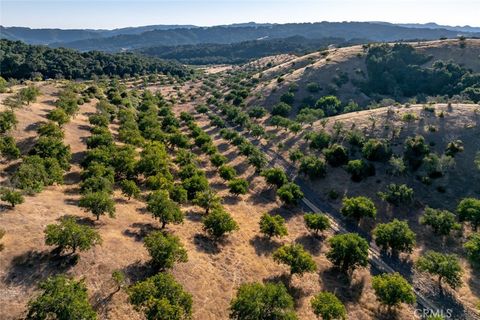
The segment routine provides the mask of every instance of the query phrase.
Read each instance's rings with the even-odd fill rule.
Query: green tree
[[[16,144],[15,139],[11,136],[0,136],[0,156],[10,159],[16,159],[20,157],[20,151]]]
[[[414,304],[416,300],[415,294],[412,287],[405,278],[404,278],[398,273],[394,273],[390,274],[383,274],[372,277],[372,286],[379,301],[383,304],[388,306],[389,308],[399,306],[401,303]]]
[[[140,189],[135,182],[136,181],[130,180],[125,179],[120,181],[120,184],[123,195],[127,196],[130,201],[131,197],[138,198],[140,194]]]
[[[0,112],[0,134],[4,134],[11,130],[11,129],[16,127],[16,125],[18,122],[17,120],[14,112],[10,110],[7,110]]]
[[[135,309],[144,313],[147,320],[186,320],[191,319],[192,313],[192,297],[189,293],[184,291],[183,287],[177,282],[173,276],[167,273],[159,273],[155,275],[135,284],[128,289],[129,299],[130,303],[134,305]]]
[[[446,210],[442,210],[426,207],[423,214],[420,218],[420,223],[423,225],[430,226],[435,234],[443,236],[448,236],[452,231],[461,229],[461,225],[456,222],[456,217],[453,213]]]
[[[333,236],[329,239],[330,249],[326,256],[335,266],[339,267],[342,271],[347,272],[358,267],[365,267],[368,263],[368,254],[369,246],[368,242],[357,234],[353,233],[347,233]]]
[[[183,222],[184,217],[178,205],[174,201],[169,198],[169,193],[165,190],[160,190],[152,193],[148,196],[147,207],[146,209],[151,213],[153,217],[158,219],[162,224],[162,230],[169,223],[179,224]]]
[[[341,213],[345,216],[353,219],[357,221],[357,223],[361,219],[366,217],[375,218],[376,216],[377,210],[372,200],[366,197],[360,196],[358,197],[345,197],[342,202]]]
[[[347,314],[346,309],[342,302],[332,293],[328,292],[322,292],[313,297],[311,301],[311,306],[315,315],[322,318],[324,320],[330,320],[341,319],[343,320],[347,318]]]
[[[311,179],[320,178],[325,176],[327,167],[324,159],[313,156],[306,156],[301,159],[301,160],[299,168],[299,173],[302,173],[306,175]]]
[[[316,264],[311,256],[308,252],[304,250],[303,246],[299,244],[294,244],[290,245],[284,245],[278,249],[273,253],[273,258],[277,263],[284,264],[290,267],[290,275],[298,274],[302,275],[307,272],[314,272],[317,268]]]
[[[237,172],[236,171],[233,167],[226,165],[222,165],[219,169],[219,174],[221,178],[227,181],[229,181],[233,179],[237,176]]]
[[[457,207],[456,211],[460,221],[466,221],[470,223],[475,232],[480,224],[480,199],[472,198],[465,198],[460,201]]]
[[[277,236],[278,237],[285,236],[288,234],[287,229],[285,225],[285,219],[279,215],[272,215],[265,213],[261,216],[259,224],[261,233],[262,233],[269,238]]]
[[[39,285],[42,294],[29,301],[26,319],[33,320],[53,319],[64,320],[92,320],[97,319],[97,315],[88,301],[87,289],[83,281],[77,281],[69,279],[62,275],[50,277],[44,281]]]
[[[419,168],[421,165],[425,156],[429,154],[430,150],[429,146],[427,145],[423,136],[416,136],[414,137],[410,137],[405,140],[404,145],[404,158],[410,167],[415,170]]]
[[[324,111],[326,115],[331,116],[337,114],[340,110],[341,102],[337,97],[332,95],[327,95],[329,96],[324,96],[317,100],[315,104],[315,108],[321,109]]]
[[[48,113],[47,118],[48,119],[54,122],[55,122],[61,127],[70,121],[70,116],[66,113],[64,109],[60,108],[57,108],[52,110]]]
[[[291,182],[284,185],[280,188],[277,190],[277,194],[281,201],[286,204],[289,205],[295,205],[305,196],[298,185],[292,182]]]
[[[47,136],[55,138],[62,139],[64,138],[64,133],[59,125],[51,121],[45,123],[43,123],[38,127],[37,132],[40,136]]]
[[[228,212],[226,212],[223,208],[219,207],[220,208],[214,208],[211,213],[202,220],[204,226],[204,230],[211,236],[216,240],[218,240],[228,233],[238,230],[238,225]]]
[[[321,213],[305,213],[304,216],[304,220],[306,227],[310,230],[314,231],[317,236],[319,232],[324,231],[329,228],[330,228],[331,224],[329,219],[325,214]]]
[[[239,194],[245,195],[248,191],[249,184],[247,180],[240,178],[236,178],[231,180],[228,182],[229,191],[236,196],[241,195]]]
[[[208,190],[202,191],[197,193],[195,198],[193,201],[194,204],[199,206],[204,209],[205,209],[205,214],[208,215],[210,210],[211,209],[220,206],[221,202],[221,198],[216,194],[216,192],[211,189],[206,189]]]
[[[25,102],[28,106],[31,102],[35,102],[40,92],[38,88],[32,85],[31,85],[21,89],[20,90],[18,93],[19,96],[21,101]]]
[[[294,301],[283,284],[265,283],[267,284],[255,283],[244,283],[239,288],[235,297],[230,304],[230,319],[235,320],[294,320],[298,319],[294,311]]]
[[[187,262],[188,260],[187,252],[180,241],[178,237],[158,231],[159,232],[151,232],[144,240],[144,244],[151,258],[151,262],[153,266],[162,270],[173,268],[174,264],[177,262]]]
[[[288,104],[284,102],[281,102],[279,103],[273,107],[271,112],[272,116],[277,116],[288,117],[292,109],[292,107]]]
[[[69,145],[65,145],[61,139],[43,136],[38,139],[36,144],[33,147],[29,153],[33,155],[37,155],[42,158],[53,158],[57,160],[62,169],[66,170],[70,168],[71,153]]]
[[[214,153],[210,158],[211,163],[216,167],[220,167],[225,164],[228,160],[227,158],[219,153]]]
[[[277,188],[281,187],[288,182],[288,178],[284,170],[278,167],[274,167],[276,168],[265,169],[267,170],[262,171],[261,175],[264,177],[267,183],[268,184]]]
[[[45,244],[50,246],[55,245],[60,248],[61,251],[68,250],[72,250],[72,253],[75,253],[77,249],[81,251],[86,251],[94,246],[102,243],[101,237],[97,231],[91,227],[78,224],[73,217],[66,217],[61,220],[60,224],[51,224],[46,227],[44,231],[45,235]]]
[[[79,202],[79,206],[85,208],[85,210],[90,211],[94,215],[95,215],[97,220],[99,220],[100,216],[108,213],[110,217],[114,217],[115,213],[115,204],[108,193],[100,191],[102,192],[94,192],[83,195]]]
[[[200,174],[194,174],[194,175],[184,180],[183,179],[182,185],[185,190],[187,190],[188,198],[189,200],[193,200],[198,192],[201,192],[206,190],[210,187],[208,181],[204,175]]]
[[[388,223],[382,224],[378,224],[376,228],[373,231],[373,235],[375,239],[376,244],[384,250],[391,250],[392,254],[395,255],[399,252],[404,252],[411,253],[416,243],[415,238],[415,234],[409,227],[407,221],[401,221],[394,219],[393,221]]]
[[[334,144],[331,146],[323,150],[323,154],[324,154],[327,161],[331,166],[336,167],[346,164],[348,160],[348,150],[343,146],[339,144]]]
[[[0,200],[4,201],[10,204],[13,209],[17,204],[20,204],[24,202],[24,198],[21,192],[13,190],[14,189],[4,189],[0,191]]]
[[[466,252],[468,257],[473,261],[479,263],[480,263],[480,233],[473,233],[468,237],[468,241],[465,242],[463,246]]]
[[[320,130],[322,131],[315,132],[311,132],[306,138],[308,138],[310,142],[309,146],[311,147],[309,148],[320,150],[324,148],[328,147],[329,144],[331,140],[331,136],[324,130]]]
[[[347,164],[346,171],[351,174],[351,179],[356,182],[359,182],[368,177],[371,176],[375,175],[375,170],[376,172],[374,165],[362,159],[357,159],[355,160],[350,160]]]
[[[432,251],[427,251],[424,255],[417,260],[415,265],[418,270],[422,272],[426,272],[430,274],[438,277],[438,283],[441,288],[442,280],[443,280],[451,287],[454,289],[462,285],[462,281],[461,279],[463,272],[458,259],[456,255],[450,254],[443,254],[438,252]]]
[[[364,157],[368,160],[373,161],[378,161],[383,162],[389,160],[392,154],[392,152],[389,146],[385,140],[377,139],[370,139],[362,146],[362,153]]]

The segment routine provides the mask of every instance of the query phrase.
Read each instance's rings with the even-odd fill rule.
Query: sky
[[[4,26],[24,26],[34,28],[54,28],[73,29],[78,28],[105,29],[158,24],[192,24],[202,26],[248,22],[290,23],[297,22],[343,21],[384,21],[396,23],[420,23],[435,22],[439,24],[480,26],[480,0],[206,0],[141,0],[137,1],[115,0],[56,0],[52,1],[30,0],[0,0],[0,24]]]

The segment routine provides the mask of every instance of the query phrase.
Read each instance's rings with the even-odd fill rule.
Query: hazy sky
[[[255,21],[284,23],[289,22],[346,21],[379,21],[419,23],[436,22],[440,24],[480,26],[480,0],[212,0],[208,1],[198,0],[143,0],[139,1],[113,0],[58,0],[54,1],[28,0],[0,0],[0,24],[6,26],[50,27],[63,28],[113,28],[157,24],[178,24],[213,25]]]

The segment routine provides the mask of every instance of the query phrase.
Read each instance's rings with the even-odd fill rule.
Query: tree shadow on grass
[[[295,242],[300,244],[308,251],[312,253],[312,255],[317,256],[321,253],[321,249],[326,236],[320,235],[309,234],[305,234],[295,239]]]
[[[255,253],[259,256],[268,255],[280,247],[279,243],[271,239],[262,236],[256,235],[256,236],[252,238],[249,242],[254,248],[255,249]]]
[[[270,276],[272,277],[268,277],[263,280],[264,283],[282,283],[285,287],[290,295],[294,298],[295,308],[301,307],[300,303],[301,299],[307,296],[308,296],[309,293],[301,288],[296,287],[292,285],[292,277],[290,274],[284,273],[285,274]]]
[[[7,269],[4,279],[4,283],[26,287],[30,287],[38,285],[39,282],[51,276],[65,272],[78,262],[78,255],[60,255],[58,248],[50,252],[46,251],[37,251],[31,250],[24,253],[13,258],[10,265]]]
[[[139,281],[141,281],[156,274],[156,270],[148,263],[142,262],[141,260],[137,260],[137,261],[133,263],[122,269],[123,274],[124,273],[128,283],[135,283]]]
[[[161,228],[150,223],[134,223],[132,224],[131,224],[129,229],[125,229],[122,233],[124,235],[132,238],[136,241],[143,241],[144,238],[150,233],[156,231],[161,231]],[[133,228],[135,229],[130,229]]]
[[[219,241],[215,241],[209,237],[206,236],[198,233],[194,235],[193,241],[196,247],[197,251],[200,251],[208,254],[212,254],[212,255],[220,253],[220,245]]]
[[[334,293],[341,298],[342,302],[343,301],[354,303],[358,303],[361,297],[365,284],[366,279],[362,276],[360,279],[356,279],[352,276],[347,275],[336,267],[331,267],[320,274],[322,281],[323,286],[325,290]]]
[[[259,204],[266,204],[271,203],[271,202],[276,200],[276,193],[274,189],[267,189],[265,188],[258,192],[253,193],[249,198],[249,199],[252,203],[256,205]]]

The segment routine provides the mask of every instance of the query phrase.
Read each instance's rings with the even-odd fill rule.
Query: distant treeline
[[[299,36],[281,39],[261,40],[246,41],[238,43],[226,44],[203,44],[191,45],[169,46],[158,46],[143,48],[138,50],[140,53],[165,59],[172,59],[187,64],[197,65],[210,64],[234,64],[243,63],[256,58],[272,55],[288,53],[293,54],[303,54],[324,49],[333,44],[337,46],[344,46],[368,42],[368,40],[352,40],[348,41],[343,38],[333,38],[309,39]]]
[[[125,53],[111,54],[95,51],[81,53],[71,49],[58,48],[54,49],[37,45],[28,45],[21,42],[2,39],[0,43],[0,73],[3,78],[27,79],[40,76],[44,78],[89,79],[95,76],[111,76],[140,75],[152,73],[161,73],[186,78],[191,74],[189,69],[176,63],[167,61],[154,57],[148,57],[133,53]]]
[[[440,95],[447,95],[449,96],[461,94],[476,102],[480,102],[480,73],[475,73],[451,61],[436,61],[428,66],[423,66],[432,59],[431,57],[417,52],[412,46],[405,44],[397,44],[393,45],[383,44],[370,47],[366,59],[367,71],[369,80],[361,85],[366,94],[375,93],[397,97],[405,96],[410,97],[421,94],[433,96]]]

